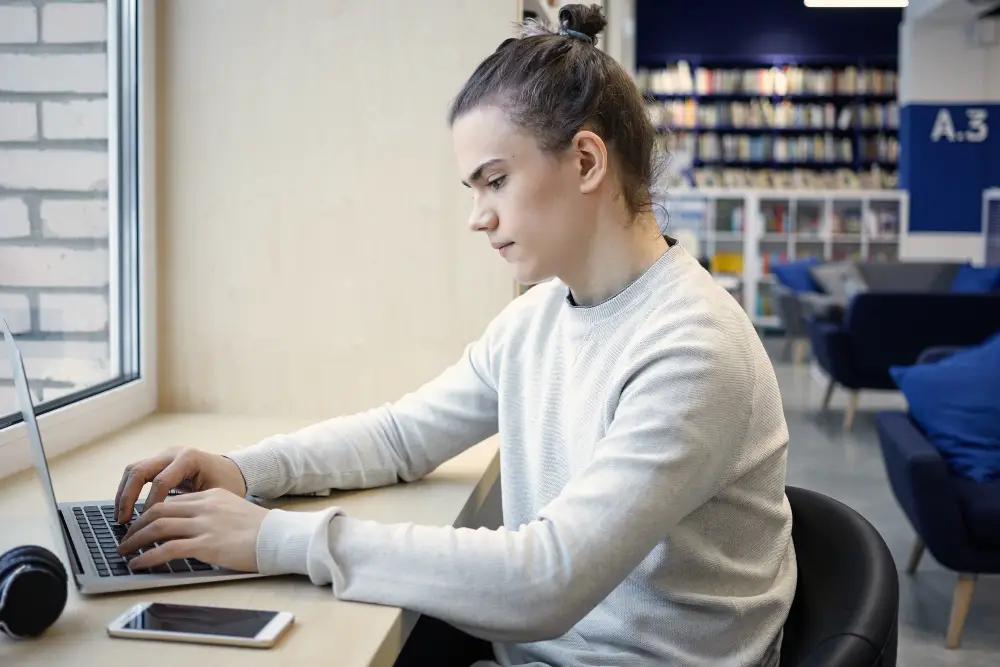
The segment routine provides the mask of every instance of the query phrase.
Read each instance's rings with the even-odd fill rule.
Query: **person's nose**
[[[473,208],[468,223],[470,230],[476,232],[488,232],[496,229],[498,223],[498,219],[494,210],[490,207],[484,206],[477,200],[473,205]]]

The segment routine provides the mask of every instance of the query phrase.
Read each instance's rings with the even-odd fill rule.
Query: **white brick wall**
[[[102,42],[106,41],[107,25],[107,12],[104,3],[50,3],[43,6],[43,20],[42,41],[54,43],[73,43]]]
[[[77,150],[27,149],[4,149],[0,161],[0,187],[30,190],[36,189],[82,191],[107,190],[109,170],[107,154],[103,152]]]
[[[29,385],[36,381],[64,382],[71,376],[85,386],[107,380],[110,371],[106,343],[71,341],[22,341],[18,343],[21,350]],[[0,380],[12,380],[12,372],[9,364],[2,364],[0,368]]]
[[[108,58],[96,44],[107,42],[107,2],[69,2],[65,0],[0,1],[0,308],[18,335],[35,402],[48,401],[110,378],[108,281],[111,274],[108,241],[110,225],[107,197],[109,183],[108,136]],[[0,417],[17,410],[9,367],[0,354]],[[56,142],[87,140],[69,147]]]
[[[16,6],[0,6],[0,43],[12,44],[27,43],[33,43],[37,41],[37,31],[36,8],[29,6]]]
[[[23,102],[0,102],[0,141],[24,141],[37,139],[37,121],[36,104]]]
[[[108,204],[106,200],[44,200],[41,205],[40,214],[43,226],[43,232],[46,237],[59,238],[105,238],[109,236],[110,222]]]
[[[61,92],[84,93],[106,93],[108,85],[108,74],[105,54],[95,53],[83,54],[0,54],[0,91],[17,92]]]
[[[27,296],[20,294],[4,293],[0,291],[0,314],[5,318],[8,325],[14,334],[19,334],[31,330],[30,307],[30,302]]]
[[[109,324],[109,315],[107,297],[102,294],[44,294],[39,295],[39,317],[41,330],[45,332],[103,332]]]
[[[45,246],[22,246],[0,245],[0,285],[8,287],[107,287],[109,278],[108,252],[106,248],[90,249],[80,249]]]
[[[47,102],[42,104],[42,123],[44,136],[49,139],[108,139],[109,110],[106,100],[82,100],[65,102]]]
[[[0,239],[6,239],[24,237],[30,235],[30,223],[27,205],[19,198],[0,198]]]

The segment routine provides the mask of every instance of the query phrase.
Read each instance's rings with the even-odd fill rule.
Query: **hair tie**
[[[559,31],[559,35],[568,36],[585,41],[592,45],[594,44],[594,39],[590,36],[582,32],[563,27]]]

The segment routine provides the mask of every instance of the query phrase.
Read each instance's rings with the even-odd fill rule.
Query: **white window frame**
[[[156,211],[155,90],[155,0],[108,0],[109,12],[108,39],[109,109],[118,109],[117,58],[110,57],[119,49],[135,49],[138,99],[137,112],[139,150],[138,155],[138,292],[137,325],[132,353],[137,355],[140,376],[133,381],[40,415],[37,420],[43,437],[47,456],[51,457],[97,440],[154,412],[157,406],[156,283],[155,215]],[[31,460],[25,424],[18,423],[0,430],[0,478],[30,467]],[[120,33],[118,4],[136,9],[131,35],[136,44],[118,44]],[[115,148],[121,120],[116,117],[110,123],[109,160],[111,170],[118,170],[119,151]],[[112,271],[119,271],[120,256],[116,247],[116,236],[112,234],[109,241]],[[116,338],[130,322],[120,322],[120,313],[112,313],[112,333]],[[109,193],[109,209],[114,221],[119,214],[115,192]],[[114,312],[117,295],[112,280],[113,292],[109,300]]]

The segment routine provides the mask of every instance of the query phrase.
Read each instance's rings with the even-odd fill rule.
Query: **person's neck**
[[[655,218],[650,214],[639,217],[628,225],[621,224],[604,226],[604,233],[597,233],[591,238],[575,271],[559,278],[569,287],[572,300],[577,306],[593,306],[609,299],[619,293],[640,276],[661,257],[668,247],[666,240],[658,231]]]

